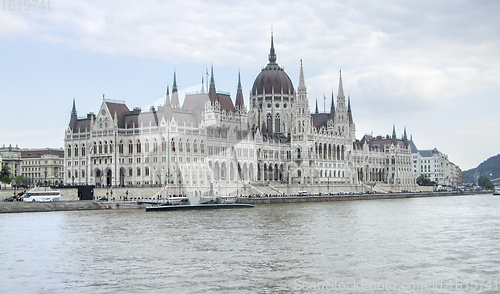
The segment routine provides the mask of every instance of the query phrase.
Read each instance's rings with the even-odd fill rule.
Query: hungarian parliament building
[[[405,134],[397,139],[393,126],[392,136],[365,136],[358,141],[355,136],[355,125],[349,99],[346,100],[340,73],[336,103],[332,92],[330,113],[319,113],[316,105],[316,111],[311,114],[301,60],[298,87],[295,88],[289,76],[276,62],[277,58],[272,37],[268,63],[255,78],[249,99],[249,105],[245,105],[239,75],[235,100],[228,94],[216,91],[213,65],[208,89],[186,94],[181,106],[174,72],[171,94],[168,88],[163,105],[144,110],[137,108],[130,110],[124,102],[104,98],[98,112],[78,117],[74,99],[69,125],[65,132],[64,183],[71,185],[94,185],[98,187],[132,187],[169,186],[178,194],[197,194],[207,191],[210,187],[222,194],[294,194],[302,190],[310,193],[415,191],[417,187],[413,172],[411,142]]]

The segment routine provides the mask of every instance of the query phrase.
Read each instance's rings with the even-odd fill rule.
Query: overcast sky
[[[330,107],[332,91],[337,94],[339,74],[341,69],[345,93],[350,95],[353,114],[359,140],[365,133],[390,134],[395,124],[398,137],[402,135],[405,126],[419,149],[437,149],[448,155],[450,160],[465,170],[475,167],[484,160],[500,152],[500,1],[315,1],[194,1],[190,0],[170,1],[91,1],[50,1],[50,11],[31,7],[31,11],[20,10],[18,1],[13,12],[0,4],[0,98],[1,103],[0,144],[24,147],[62,147],[65,129],[68,125],[74,97],[79,117],[98,110],[104,93],[108,99],[125,100],[128,107],[149,107],[164,97],[166,85],[172,85],[174,68],[179,89],[199,87],[206,71],[213,64],[217,90],[230,92],[234,101],[240,70],[246,106],[253,81],[268,61],[272,26],[278,65],[283,66],[297,88],[302,58],[311,111],[315,110],[316,98],[321,112],[326,94],[326,109]]]

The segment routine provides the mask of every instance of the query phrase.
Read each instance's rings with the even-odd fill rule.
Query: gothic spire
[[[351,112],[350,97],[349,95],[348,98],[348,107],[347,111],[350,112]]]
[[[72,109],[71,116],[77,116],[77,113],[75,103],[75,97],[73,100],[73,104]]]
[[[211,77],[210,84],[210,88],[214,88],[215,90],[215,84],[213,70],[213,64],[211,67]]]
[[[318,108],[318,102],[316,98],[316,106],[315,113],[318,114],[319,113]]]
[[[170,94],[169,93],[169,86],[167,85],[166,91],[165,104],[164,102],[165,106],[171,106]]]
[[[339,86],[338,94],[338,98],[345,98],[344,93],[342,79],[341,72],[340,70]]]
[[[277,57],[275,53],[273,38],[273,33],[271,30],[271,47],[269,57],[269,63],[272,64],[276,64],[276,61]]]
[[[242,90],[240,74],[240,71],[238,74],[238,85],[237,90],[236,101],[235,103],[237,107],[240,106],[240,107],[244,105]]]
[[[202,76],[201,91],[201,93],[204,93],[204,83],[203,74]]]
[[[300,73],[299,88],[301,88],[305,87],[305,83],[303,70],[302,59],[300,61]]]
[[[395,126],[393,123],[393,129],[392,138],[396,138],[396,135]]]
[[[333,89],[332,91],[332,98],[331,105],[331,109],[334,113],[335,110],[334,97]]]
[[[407,138],[406,125],[404,128],[404,132],[403,139],[406,140],[407,140]]]
[[[176,73],[174,69],[174,77],[173,81],[172,94],[178,91],[176,81]]]

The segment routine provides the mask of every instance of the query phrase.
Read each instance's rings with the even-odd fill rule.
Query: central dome
[[[276,56],[273,43],[273,36],[271,36],[271,47],[269,57],[269,63],[261,72],[257,77],[254,82],[252,90],[252,95],[271,94],[274,87],[274,93],[281,93],[281,91],[285,94],[294,94],[294,89],[293,84],[291,80],[284,70],[276,63]]]

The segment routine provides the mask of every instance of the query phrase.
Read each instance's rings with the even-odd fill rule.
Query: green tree
[[[6,185],[10,183],[11,181],[10,177],[6,176],[5,176],[1,178],[0,182]],[[5,187],[6,189],[6,186]]]
[[[24,176],[22,175],[17,176],[14,180],[14,184],[18,186],[26,183],[26,180]]]
[[[6,164],[2,164],[2,167],[0,171],[0,179],[4,179],[2,178],[5,177],[5,176],[10,177],[10,170],[9,172],[10,168]]]
[[[478,178],[478,185],[485,189],[494,189],[494,186],[488,177],[484,176],[482,176]]]
[[[432,186],[436,184],[436,182],[432,181],[429,178],[425,177],[422,173],[417,179],[417,184],[421,186]]]

